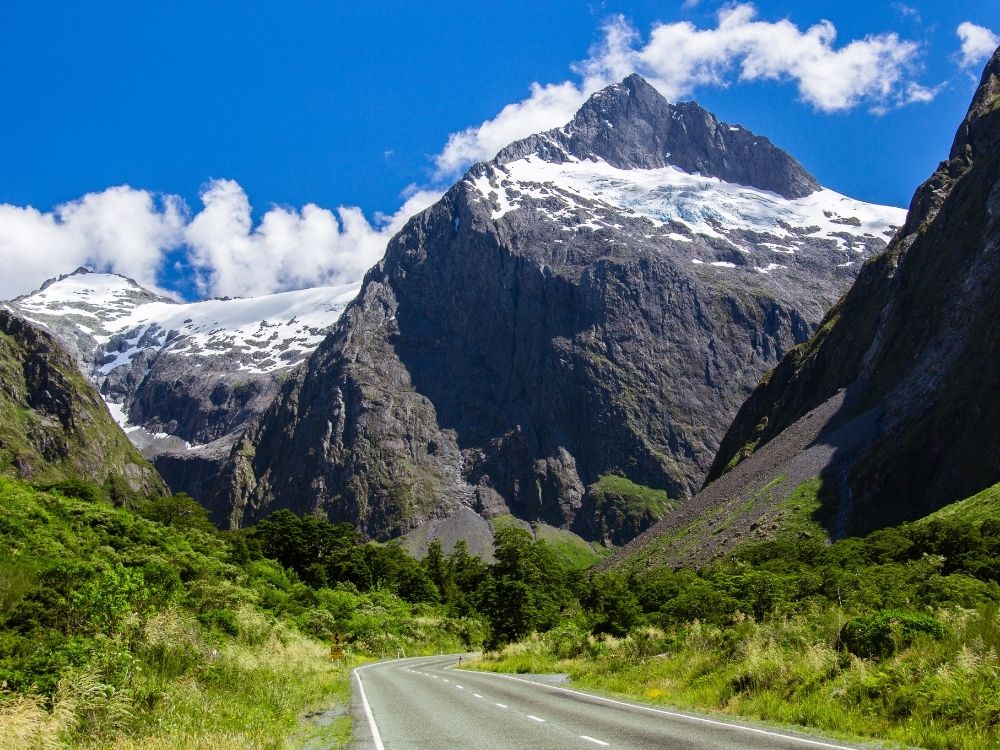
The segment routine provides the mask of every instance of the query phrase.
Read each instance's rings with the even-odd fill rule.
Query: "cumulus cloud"
[[[987,28],[967,21],[962,23],[957,27],[956,32],[961,42],[961,47],[959,53],[959,63],[964,69],[979,65],[992,55],[1000,45],[1000,36]]]
[[[388,241],[412,215],[432,204],[441,194],[421,190],[411,195],[397,213],[383,219],[381,226],[373,226],[357,207],[341,207],[335,212],[309,203],[301,209],[275,207],[266,212],[257,226],[253,225],[250,201],[241,186],[232,180],[214,180],[202,193],[203,208],[186,227],[184,235],[190,251],[189,260],[198,275],[199,289],[208,296],[254,296],[282,290],[322,285],[335,285],[356,281],[383,256]]]
[[[387,242],[410,217],[438,199],[439,192],[411,191],[403,206],[393,216],[378,215],[373,225],[358,207],[341,207],[335,212],[310,204],[300,209],[272,207],[255,227],[248,196],[236,182],[216,179],[202,193],[203,209],[193,215],[182,199],[121,186],[89,194],[45,212],[29,207],[0,204],[0,255],[6,272],[0,278],[0,299],[8,299],[37,288],[43,281],[81,266],[128,275],[146,287],[157,290],[168,255],[179,250],[196,275],[197,288],[206,296],[250,296],[321,285],[359,281],[367,269],[381,258]]]
[[[155,290],[165,249],[178,245],[184,224],[185,206],[179,198],[158,197],[149,192],[120,185],[64,204],[49,212],[6,204],[0,205],[0,253],[5,269],[0,279],[0,300],[33,290],[48,278],[84,266],[126,274]]]
[[[781,81],[795,86],[802,101],[820,112],[833,113],[864,105],[877,114],[905,104],[930,101],[937,91],[920,85],[911,76],[921,47],[892,33],[873,34],[838,46],[835,25],[825,20],[803,30],[789,20],[759,21],[756,7],[751,2],[724,6],[717,14],[715,27],[699,28],[689,21],[655,25],[646,40],[622,17],[614,17],[604,25],[602,42],[592,50],[588,59],[574,66],[578,80],[552,84],[532,84],[528,98],[505,107],[495,118],[450,136],[442,152],[435,157],[436,177],[451,176],[474,161],[487,159],[512,140],[564,124],[591,93],[633,72],[639,72],[668,99],[675,100],[705,86],[728,86],[734,82]]]

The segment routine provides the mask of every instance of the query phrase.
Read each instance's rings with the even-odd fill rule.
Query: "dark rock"
[[[854,277],[849,262],[885,246],[880,237],[853,235],[846,260],[841,241],[808,229],[775,225],[755,230],[715,224],[711,234],[693,232],[682,222],[655,222],[629,209],[566,192],[562,185],[518,184],[510,170],[526,155],[557,165],[592,156],[633,171],[672,164],[796,197],[813,192],[817,183],[791,158],[760,137],[720,123],[695,105],[670,106],[643,81],[635,76],[595,96],[568,127],[513,144],[492,163],[477,165],[435,205],[411,220],[389,244],[385,258],[367,274],[360,294],[309,362],[237,444],[217,490],[218,507],[228,507],[232,525],[251,523],[282,507],[354,523],[372,538],[394,537],[471,507],[488,516],[507,508],[520,518],[570,528],[587,508],[585,487],[612,472],[683,498],[699,485],[729,421],[758,378],[793,345],[804,340]],[[795,238],[795,250],[778,256],[767,244],[777,235]],[[779,277],[762,269],[777,256],[785,263]]]

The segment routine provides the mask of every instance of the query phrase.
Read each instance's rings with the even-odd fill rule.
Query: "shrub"
[[[939,640],[944,634],[944,627],[935,619],[929,615],[901,610],[880,610],[872,614],[855,617],[845,623],[840,632],[840,644],[851,653],[864,658],[884,658],[909,645],[917,634],[923,633]]]

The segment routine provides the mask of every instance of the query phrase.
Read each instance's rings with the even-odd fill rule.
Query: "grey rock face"
[[[390,243],[385,257],[366,277],[360,294],[306,366],[236,444],[215,501],[234,526],[253,522],[280,507],[354,523],[372,538],[401,535],[469,508],[488,516],[504,512],[583,532],[603,525],[581,517],[588,485],[611,472],[684,498],[700,484],[728,422],[755,383],[791,346],[806,339],[827,309],[851,283],[860,260],[884,247],[889,225],[903,213],[859,204],[827,192],[814,193],[816,183],[791,157],[744,130],[721,123],[695,105],[670,106],[637,76],[593,97],[569,126],[513,144],[490,163],[477,165],[434,206],[412,219]],[[712,175],[695,178],[677,166]]]

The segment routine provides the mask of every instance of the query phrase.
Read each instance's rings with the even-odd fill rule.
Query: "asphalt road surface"
[[[788,750],[850,749],[846,744],[712,718],[604,698],[565,687],[541,683],[514,676],[456,670],[457,655],[396,660],[367,665],[354,671],[355,748],[382,750],[426,749],[443,750],[594,750],[601,747],[629,749]]]

